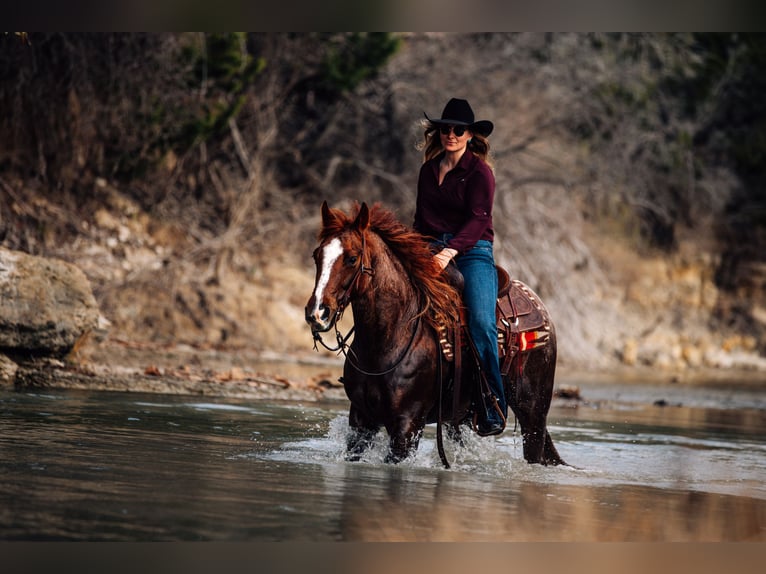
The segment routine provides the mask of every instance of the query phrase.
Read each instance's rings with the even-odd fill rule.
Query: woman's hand
[[[444,270],[452,259],[458,254],[457,250],[449,248],[445,248],[433,256],[442,271]]]

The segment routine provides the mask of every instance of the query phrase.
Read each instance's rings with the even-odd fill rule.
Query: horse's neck
[[[381,242],[371,276],[366,276],[365,286],[357,295],[356,301],[352,305],[357,339],[361,336],[369,344],[390,345],[402,338],[403,334],[409,333],[418,310],[418,304],[416,292],[408,275],[401,264]]]

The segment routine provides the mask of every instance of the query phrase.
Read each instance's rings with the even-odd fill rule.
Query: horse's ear
[[[354,226],[361,231],[365,230],[369,227],[370,219],[369,209],[366,203],[364,201],[361,206],[358,214],[354,223]]]
[[[336,216],[332,212],[326,200],[324,200],[321,207],[321,211],[323,227],[327,228],[336,220]]]

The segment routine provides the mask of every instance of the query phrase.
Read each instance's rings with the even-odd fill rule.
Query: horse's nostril
[[[307,306],[305,309],[305,318],[308,323],[312,325],[320,325],[326,323],[330,316],[330,307],[324,304],[321,304],[316,306]]]

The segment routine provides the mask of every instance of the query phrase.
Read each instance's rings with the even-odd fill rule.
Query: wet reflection
[[[428,476],[414,476],[411,469],[395,470],[347,465],[325,469],[327,485],[341,484],[343,501],[339,521],[343,540],[372,541],[738,541],[766,540],[766,503],[741,497],[694,492],[672,491],[637,486],[597,487],[548,485],[525,482],[503,484],[495,479],[477,480],[471,477],[446,473]]]
[[[664,425],[692,429],[702,429],[706,431],[732,431],[736,434],[743,433],[762,433],[766,426],[766,410],[744,408],[738,409],[724,409],[696,408],[680,405],[649,405],[641,404],[629,406],[612,404],[589,406],[575,403],[568,405],[560,403],[557,409],[554,405],[550,416],[554,419],[559,418],[570,419],[583,418],[587,420],[610,421],[620,422],[625,421],[639,422],[645,424]]]
[[[330,407],[199,400],[191,398],[68,392],[42,394],[0,393],[0,540],[233,540],[410,541],[766,541],[766,423],[762,409],[734,410],[627,404],[605,408],[559,404],[551,412],[552,430],[563,456],[579,468],[544,468],[524,463],[519,436],[508,432],[499,439],[468,438],[464,448],[446,445],[454,469],[441,469],[430,426],[416,457],[399,466],[381,464],[386,440],[363,463],[345,463],[343,453],[346,414],[344,404]]]

